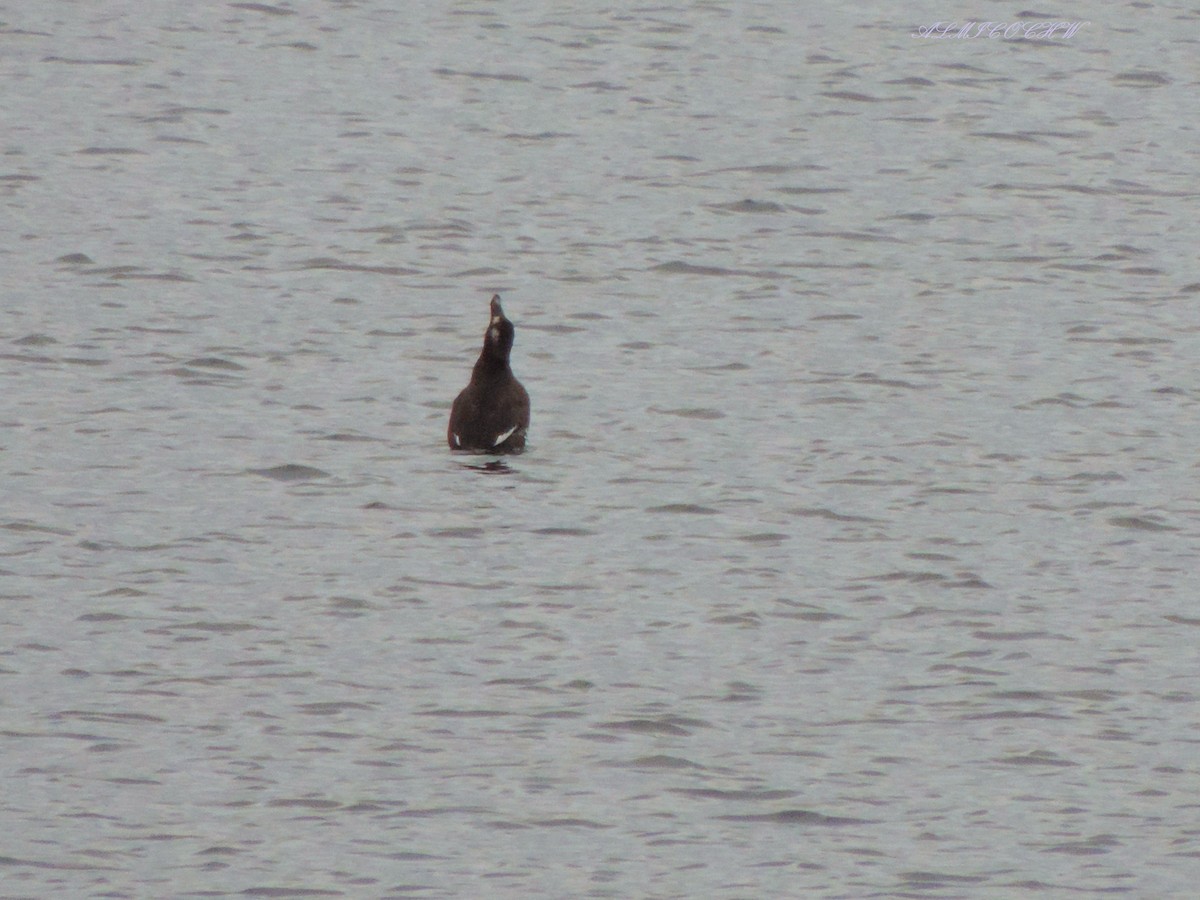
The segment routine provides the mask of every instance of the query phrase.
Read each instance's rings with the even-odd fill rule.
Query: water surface
[[[127,3],[0,3],[3,80],[0,460],[4,894],[14,896],[781,897],[1186,896],[1197,880],[1197,445],[1200,268],[1195,257],[1194,9],[1155,3],[1057,42],[913,39],[944,7],[875,3],[845,14],[779,2],[607,9],[529,2],[412,9],[381,3]],[[477,354],[494,290],[518,328],[513,366],[534,399],[530,450],[499,468],[445,450],[445,417]]]

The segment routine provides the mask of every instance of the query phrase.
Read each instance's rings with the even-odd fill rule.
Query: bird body
[[[450,449],[497,454],[520,452],[524,449],[530,418],[530,403],[528,393],[511,371],[509,359],[515,335],[514,325],[504,316],[499,295],[494,295],[490,303],[491,317],[480,355],[473,369],[470,383],[459,393],[452,406],[447,435]]]

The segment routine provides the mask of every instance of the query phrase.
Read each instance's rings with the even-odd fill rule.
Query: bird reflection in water
[[[482,464],[466,464],[464,468],[470,468],[485,474],[503,475],[514,474],[514,470],[503,460],[493,460]]]

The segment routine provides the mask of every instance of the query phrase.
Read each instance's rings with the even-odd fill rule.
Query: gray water
[[[1200,267],[1198,263],[1195,5],[1150,3],[1083,11],[991,6],[997,18],[1087,20],[1069,40],[924,40],[911,33],[966,8],[874,2],[845,13],[783,1],[612,8],[580,4],[0,2],[0,364],[0,737],[0,894],[6,897],[857,897],[1190,896],[1200,875],[1198,644]],[[479,350],[493,290],[518,328],[512,365],[534,400],[529,452],[495,465],[445,449],[445,417]]]

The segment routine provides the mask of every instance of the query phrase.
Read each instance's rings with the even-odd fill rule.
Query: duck
[[[530,420],[530,400],[527,391],[514,375],[510,366],[510,355],[515,335],[514,324],[504,315],[500,297],[497,293],[490,300],[490,319],[479,357],[474,366],[469,384],[458,394],[452,405],[447,433],[449,448],[456,450],[495,454],[518,453],[524,451]]]

